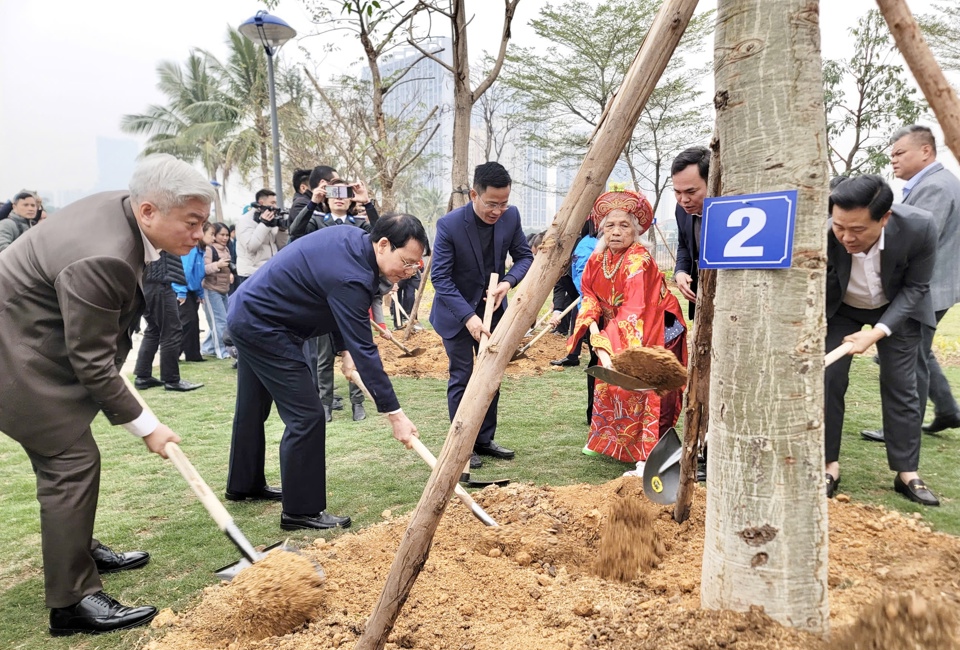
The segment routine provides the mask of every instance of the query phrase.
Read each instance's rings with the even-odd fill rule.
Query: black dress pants
[[[449,362],[449,376],[447,394],[449,418],[452,422],[458,409],[467,385],[473,371],[475,355],[479,349],[479,344],[470,334],[465,326],[452,338],[442,340]],[[495,394],[482,423],[475,444],[484,445],[489,445],[494,439],[497,423],[497,411],[500,392],[498,390]],[[492,332],[503,313],[503,309],[499,309],[494,316],[491,328]]]
[[[921,343],[921,323],[909,318],[892,335],[881,339],[876,343],[880,362],[880,390],[883,426],[889,469],[898,472],[909,472],[918,470],[921,438],[920,406],[917,390],[917,358]],[[827,464],[839,460],[840,444],[845,411],[845,396],[849,383],[849,373],[852,357],[847,355],[825,369],[825,460]],[[844,337],[861,330],[864,325],[876,325],[886,309],[862,310],[842,304],[836,314],[828,319],[826,349],[830,351],[841,345]]]
[[[148,378],[152,376],[153,361],[159,347],[160,355],[160,379],[165,383],[174,383],[180,381],[179,366],[179,359],[183,334],[179,316],[176,294],[169,283],[158,283],[148,282],[143,285],[144,301],[144,318],[147,324],[144,331],[134,371],[137,378]]]
[[[192,291],[188,291],[185,301],[178,305],[178,313],[182,331],[182,337],[181,350],[184,354],[185,360],[190,361],[203,361],[200,348],[199,306],[200,306],[198,295]]]
[[[307,366],[302,347],[291,342],[286,350],[265,349],[235,332],[232,339],[239,352],[237,396],[230,452],[227,491],[245,494],[254,493],[265,485],[265,437],[264,426],[274,402],[285,427],[279,446],[283,511],[289,514],[314,515],[326,509],[325,444],[325,416],[314,382],[315,370]]]

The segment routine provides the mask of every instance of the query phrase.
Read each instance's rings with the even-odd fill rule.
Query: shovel
[[[527,358],[525,352],[540,340],[543,336],[553,329],[548,325],[529,342],[516,351],[511,361]],[[559,316],[561,319],[579,304],[581,299],[580,297],[561,312]]]
[[[410,358],[418,356],[424,352],[424,348],[420,347],[415,348],[412,350],[397,340],[395,335],[388,339],[401,350],[403,351],[402,358]],[[382,327],[372,319],[370,319],[371,325],[378,330],[382,330]]]
[[[679,436],[674,428],[670,428],[659,440],[648,456],[643,470],[643,492],[653,502],[662,505],[669,505],[675,503],[681,476],[679,463],[682,453],[682,444]]]
[[[490,517],[458,483],[455,488],[455,494],[474,516],[487,526],[498,526],[497,522]],[[414,437],[411,440],[411,446],[422,459],[433,469],[437,462],[435,456],[423,444],[418,438]],[[373,404],[375,401],[362,381],[357,371],[352,371],[349,378]]]
[[[660,505],[669,505],[676,502],[680,479],[680,462],[682,454],[682,446],[680,438],[672,427],[657,443],[648,457],[644,467],[643,482],[643,490],[650,500]],[[848,342],[839,346],[827,354],[824,359],[825,368],[844,356],[848,355],[853,348],[853,344]]]
[[[602,349],[596,349],[595,351],[600,361],[600,366],[592,366],[585,369],[587,374],[606,383],[620,387],[629,390],[639,391],[648,390],[652,390],[655,388],[646,385],[636,377],[614,370],[612,366],[612,361],[608,353]],[[595,322],[590,324],[590,335],[599,334],[599,329]]]
[[[227,582],[243,569],[262,559],[268,551],[279,548],[285,551],[295,552],[294,548],[289,550],[283,543],[277,543],[265,548],[265,553],[258,552],[238,528],[227,510],[216,497],[177,444],[169,441],[164,448],[165,453],[187,482],[220,529],[244,556],[241,560],[217,570],[216,575]],[[126,375],[120,374],[125,384],[147,413],[153,413]],[[317,566],[317,573],[324,578],[324,572]]]

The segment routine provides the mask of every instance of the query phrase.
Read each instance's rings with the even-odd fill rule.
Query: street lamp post
[[[253,42],[259,42],[263,46],[268,58],[268,82],[271,117],[274,163],[275,189],[278,207],[282,208],[284,203],[282,187],[278,123],[275,88],[273,57],[285,43],[295,37],[297,32],[283,20],[271,15],[263,10],[259,10],[257,14],[240,25],[238,31]]]

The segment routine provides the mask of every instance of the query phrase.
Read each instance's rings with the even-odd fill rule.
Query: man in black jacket
[[[681,293],[689,302],[688,314],[690,319],[694,319],[698,281],[698,266],[700,242],[700,230],[703,202],[707,195],[707,185],[710,157],[710,150],[705,147],[691,147],[678,154],[671,166],[672,182],[677,203],[675,214],[678,230],[678,242],[674,275],[674,279]]]
[[[193,383],[179,378],[179,359],[183,334],[179,316],[177,297],[170,283],[186,284],[181,258],[162,251],[159,258],[146,266],[143,276],[143,289],[145,305],[143,316],[147,323],[139,349],[135,370],[135,387],[141,390],[163,385],[166,390],[182,392],[191,391],[202,387],[203,383]],[[152,365],[159,346],[160,353],[160,380],[152,377]]]

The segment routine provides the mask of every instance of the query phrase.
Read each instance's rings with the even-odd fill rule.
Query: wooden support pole
[[[416,294],[415,301],[413,305],[406,325],[403,334],[404,341],[408,340],[412,333],[414,326],[418,320],[418,311],[423,294],[430,277],[430,271],[433,257],[431,255],[427,260],[421,277],[421,281]]]
[[[356,646],[357,650],[379,650],[383,648],[403,605],[427,559],[434,534],[462,470],[472,451],[480,426],[513,353],[568,262],[583,223],[583,216],[589,214],[633,131],[647,100],[656,86],[697,6],[697,0],[664,0],[617,94],[606,108],[590,141],[582,164],[558,213],[548,230],[540,250],[478,362],[455,415],[436,466],[413,513],[380,596]]]
[[[680,466],[681,477],[674,512],[674,520],[680,524],[688,519],[696,481],[697,451],[702,447],[709,422],[709,403],[711,372],[711,359],[715,296],[716,292],[716,270],[699,270],[698,275],[698,286],[693,336],[693,344],[690,348],[687,388],[684,407],[683,450]],[[711,143],[712,151],[708,184],[708,196],[722,196],[722,171],[720,157],[720,143],[715,137]]]
[[[957,160],[960,161],[960,100],[955,90],[947,80],[924,38],[917,22],[913,16],[905,0],[877,0],[878,6],[891,32],[898,48],[931,107],[944,134],[945,142]]]

